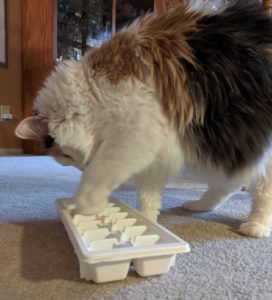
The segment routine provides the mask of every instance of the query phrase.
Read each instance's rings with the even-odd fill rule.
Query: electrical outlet
[[[11,113],[11,106],[9,105],[0,105],[0,120],[1,122],[11,120],[13,117]]]

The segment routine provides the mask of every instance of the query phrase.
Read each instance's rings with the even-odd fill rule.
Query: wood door
[[[50,72],[54,64],[54,50],[56,46],[56,40],[55,36],[56,26],[56,0],[44,0],[40,1],[34,0],[22,0],[22,33],[23,47],[22,68],[23,104],[23,118],[32,115],[32,108],[33,102],[38,91],[41,87],[45,78]],[[39,143],[31,141],[24,141],[23,146],[25,154],[42,154],[43,152],[41,145]]]

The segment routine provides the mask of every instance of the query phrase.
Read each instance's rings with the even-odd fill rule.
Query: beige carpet
[[[59,166],[48,157],[0,157],[0,190],[0,300],[54,299],[58,300],[117,299],[183,299],[189,300],[200,299],[241,299],[272,300],[272,242],[271,238],[260,240],[243,237],[236,232],[241,220],[245,218],[250,208],[250,199],[246,193],[239,193],[214,213],[190,214],[179,208],[183,201],[199,197],[205,189],[204,185],[184,181],[178,190],[170,186],[165,192],[163,210],[159,222],[190,243],[192,252],[178,256],[176,263],[169,273],[162,276],[142,278],[135,273],[130,273],[125,281],[103,284],[96,284],[79,279],[78,262],[66,233],[56,214],[54,203],[55,198],[73,196],[81,174],[73,169]],[[136,195],[133,189],[124,187],[114,195],[135,207],[136,203]]]

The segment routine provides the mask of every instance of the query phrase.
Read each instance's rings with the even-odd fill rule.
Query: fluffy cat
[[[17,126],[16,135],[22,138],[43,140],[46,148],[60,163],[73,165],[83,170],[81,182],[75,197],[78,212],[85,214],[96,214],[105,207],[108,197],[113,190],[133,176],[137,177],[140,209],[148,217],[156,221],[160,209],[162,190],[169,177],[178,174],[183,166],[201,176],[209,185],[209,189],[199,201],[189,201],[183,204],[183,208],[194,211],[213,210],[232,194],[244,185],[254,197],[254,203],[248,220],[240,226],[240,233],[256,237],[266,237],[270,235],[272,223],[272,161],[270,152],[272,127],[272,21],[259,6],[239,3],[212,13],[196,12],[187,7],[181,7],[163,15],[148,14],[119,32],[99,48],[89,52],[78,62],[70,60],[59,64],[45,82],[35,101],[34,110],[36,115],[25,119]]]

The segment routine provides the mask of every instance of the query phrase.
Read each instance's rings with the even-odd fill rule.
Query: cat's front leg
[[[141,135],[138,135],[139,139],[138,141],[134,136],[133,140],[121,136],[118,141],[105,141],[98,151],[93,160],[84,170],[80,185],[75,198],[76,202],[77,212],[81,214],[97,214],[106,206],[108,198],[112,191],[117,188],[131,177],[139,173],[150,165],[151,165],[158,151],[158,144],[154,143],[151,144],[146,142],[144,135],[147,131]]]
[[[148,168],[139,175],[138,180],[138,197],[140,206],[140,210],[142,214],[152,221],[157,221],[157,218],[160,212],[161,204],[161,200],[163,189],[167,179],[166,169],[165,169],[163,164],[159,161],[156,161]]]
[[[105,208],[109,194],[110,193],[107,187],[106,188],[107,184],[99,184],[99,181],[104,179],[98,176],[92,175],[95,170],[90,163],[85,169],[82,176],[81,182],[75,197],[76,209],[77,213],[85,215],[91,215],[96,214],[100,212]]]
[[[85,215],[89,215],[96,214],[100,212],[104,209],[107,204],[108,198],[112,191],[131,177],[133,174],[138,172],[138,167],[135,167],[133,163],[129,165],[120,161],[110,161],[108,158],[103,161],[94,160],[84,171],[80,185],[75,197],[76,205],[76,209],[77,213]]]

